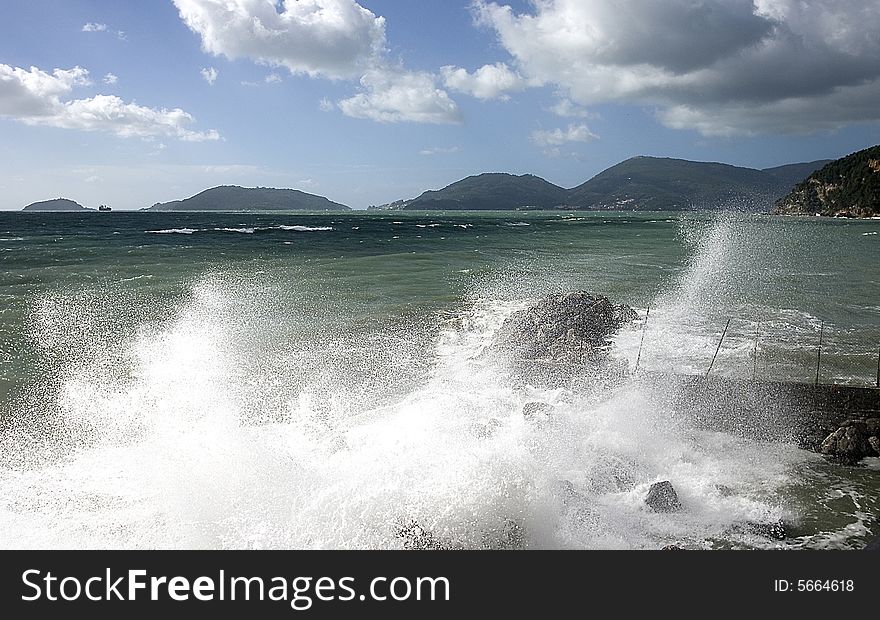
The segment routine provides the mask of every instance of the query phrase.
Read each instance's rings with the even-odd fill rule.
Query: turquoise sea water
[[[0,546],[395,548],[404,544],[399,532],[413,521],[454,547],[504,546],[602,548],[757,546],[857,546],[878,530],[877,459],[858,469],[833,466],[798,448],[681,427],[672,412],[657,410],[647,388],[622,381],[599,390],[552,388],[512,375],[490,343],[508,314],[550,291],[591,290],[650,314],[640,364],[649,370],[705,373],[727,319],[732,321],[712,373],[813,381],[819,332],[823,331],[822,381],[871,386],[876,380],[880,314],[880,222],[692,213],[362,213],[299,215],[268,213],[114,213],[0,215],[0,414],[2,418],[0,469]],[[646,513],[642,501],[650,482],[672,479],[687,510],[675,516]],[[780,543],[742,530],[741,523],[778,519],[796,524],[793,537]],[[611,354],[622,366],[633,365],[641,335],[637,325],[618,334]],[[522,406],[534,399],[554,405],[554,424],[540,429],[523,421]],[[583,501],[576,511],[559,495],[561,481],[572,483]]]

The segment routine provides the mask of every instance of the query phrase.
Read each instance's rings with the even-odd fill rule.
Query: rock
[[[719,494],[723,497],[730,497],[736,494],[731,487],[721,484],[717,484],[715,487]]]
[[[476,423],[472,425],[471,430],[475,437],[482,439],[487,439],[493,437],[499,428],[503,425],[501,421],[492,417],[491,419],[484,423]]]
[[[527,421],[534,422],[543,422],[548,421],[550,417],[549,413],[553,411],[553,406],[542,402],[527,402],[523,408],[523,416]]]
[[[414,521],[408,523],[397,527],[397,537],[402,540],[404,548],[408,550],[443,550],[448,548],[435,538],[433,534]]]
[[[748,531],[754,534],[767,538],[775,540],[785,540],[787,536],[787,528],[783,521],[779,520],[771,523],[755,522],[748,522],[744,525]]]
[[[876,436],[880,437],[880,418],[870,418],[865,421],[866,427],[866,431],[869,436]]]
[[[871,447],[878,456],[880,456],[880,437],[876,436],[872,436],[868,438],[868,442]]]
[[[828,436],[822,443],[819,452],[835,461],[846,464],[853,464],[857,463],[866,456],[873,456],[875,452],[870,443],[865,422],[851,420],[846,422],[839,428]]]
[[[510,352],[514,358],[521,360],[586,361],[601,359],[607,351],[609,337],[623,325],[637,318],[635,311],[624,305],[614,305],[605,297],[583,292],[573,292],[545,297],[529,308],[516,312],[507,319],[499,331],[497,346]]]
[[[652,484],[646,497],[645,502],[653,511],[666,513],[679,511],[682,508],[676,492],[670,481],[663,481]]]
[[[676,545],[669,545],[662,547],[661,550],[666,551],[681,551],[685,550],[683,548]]]

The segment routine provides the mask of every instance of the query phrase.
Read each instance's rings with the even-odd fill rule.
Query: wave
[[[246,234],[254,234],[256,229],[248,227],[246,228],[214,228],[215,231],[224,232],[230,232]]]
[[[298,225],[280,225],[272,228],[287,231],[306,232],[311,232],[332,231],[335,229],[330,226],[319,226],[313,227]]]
[[[705,548],[744,521],[772,521],[790,516],[779,495],[805,454],[784,445],[768,445],[686,427],[662,406],[654,387],[627,380],[597,389],[550,386],[511,374],[510,361],[492,347],[495,335],[509,315],[529,302],[476,298],[467,309],[441,317],[429,347],[419,345],[412,331],[373,332],[345,342],[335,362],[325,342],[277,336],[277,311],[267,295],[215,278],[197,284],[171,321],[143,325],[130,340],[115,347],[94,340],[89,355],[61,372],[59,392],[47,402],[63,429],[56,437],[59,458],[36,463],[33,442],[9,435],[4,443],[5,454],[32,463],[27,467],[0,467],[6,503],[0,514],[0,546],[38,547],[213,548],[401,548],[408,544],[400,532],[414,522],[448,546],[471,548],[658,548],[672,543]],[[651,514],[642,502],[651,482],[672,480],[687,511],[678,515]],[[363,368],[388,369],[388,375],[359,385],[352,359],[363,359]],[[543,403],[551,413],[543,422],[522,415],[528,403]],[[401,371],[412,379],[391,389]],[[741,544],[767,544],[745,534]],[[49,320],[41,326],[52,334],[59,327]],[[268,350],[263,336],[276,333]]]
[[[198,229],[186,228],[176,228],[174,229],[152,230],[145,231],[145,233],[150,234],[182,234],[191,235],[197,232],[199,232]]]

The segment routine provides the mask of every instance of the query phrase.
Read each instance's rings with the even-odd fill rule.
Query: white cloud
[[[568,143],[577,142],[589,142],[598,139],[598,136],[591,131],[586,124],[571,124],[565,129],[558,128],[551,130],[539,130],[533,131],[530,137],[531,141],[538,146],[547,147],[557,147]]]
[[[219,75],[219,73],[217,69],[213,67],[201,68],[200,73],[202,77],[209,85],[213,86]]]
[[[118,76],[112,73],[107,73],[102,80],[104,84],[111,85],[115,85],[118,81]]]
[[[191,115],[180,109],[156,109],[125,102],[117,96],[99,95],[84,99],[61,100],[75,87],[90,85],[88,71],[80,67],[65,70],[55,69],[51,74],[34,67],[26,70],[0,63],[0,117],[5,117],[31,125],[39,125],[87,131],[106,131],[122,137],[143,137],[171,136],[186,141],[218,140],[220,136],[216,131],[196,132],[187,128],[194,121]]]
[[[271,84],[280,83],[282,80],[281,76],[275,73],[270,73],[272,74],[267,75],[264,80],[266,84]]]
[[[385,122],[452,123],[460,120],[458,107],[445,91],[437,86],[437,78],[430,73],[407,71],[402,64],[390,62],[387,58],[385,20],[352,0],[173,0],[183,22],[200,37],[205,52],[231,59],[244,58],[273,67],[285,67],[292,73],[318,78],[359,80],[359,92],[334,104],[324,101],[319,105],[324,112],[339,108],[345,115]],[[265,83],[273,83],[281,77],[271,73]],[[250,87],[256,83],[242,82]]]
[[[424,149],[418,152],[421,156],[430,156],[446,154],[453,154],[459,152],[460,148],[457,146],[445,148],[441,147],[436,147]]]
[[[555,86],[574,103],[584,106],[605,102],[635,103],[658,109],[658,118],[671,127],[695,129],[707,135],[806,131],[837,128],[852,123],[880,121],[880,106],[876,105],[880,82],[880,15],[875,0],[701,0],[667,0],[661,3],[642,0],[543,0],[533,3],[531,13],[520,13],[509,6],[478,0],[474,6],[478,21],[494,30],[502,46],[513,56],[515,69],[528,81]]]
[[[322,98],[319,102],[319,110],[323,112],[330,112],[336,109],[336,104],[331,101],[330,99],[326,98]]]
[[[505,100],[510,97],[506,93],[521,91],[525,89],[528,85],[527,81],[520,75],[512,70],[504,63],[485,65],[470,74],[466,69],[452,66],[445,66],[440,69],[446,86],[452,90],[468,94],[482,100],[499,99]]]
[[[352,0],[187,0],[174,0],[181,18],[190,29],[201,37],[203,49],[208,53],[233,59],[246,58],[273,66],[283,66],[296,73],[335,78],[354,78],[361,74],[385,48],[385,21]]]
[[[386,123],[403,122],[415,122],[440,124],[457,123],[462,120],[458,107],[445,91],[439,88],[436,83],[436,76],[423,72],[409,72],[398,69],[388,69],[380,68],[368,71],[361,80],[362,92],[337,104],[344,114],[357,118],[364,118]]]
[[[82,32],[102,32],[107,31],[107,24],[90,22],[82,25]]]
[[[559,116],[569,118],[592,118],[596,116],[585,108],[576,104],[567,98],[562,98],[549,110]]]

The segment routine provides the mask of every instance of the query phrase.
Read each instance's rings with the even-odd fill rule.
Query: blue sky
[[[106,203],[123,210],[181,198],[218,184],[299,188],[359,208],[414,196],[479,172],[534,173],[567,188],[624,159],[642,154],[765,167],[840,156],[880,142],[880,15],[875,1],[791,0],[543,0],[539,3],[438,0],[158,0],[147,2],[108,0],[8,0],[0,26],[0,209],[17,209],[33,201],[65,196],[90,206]]]

